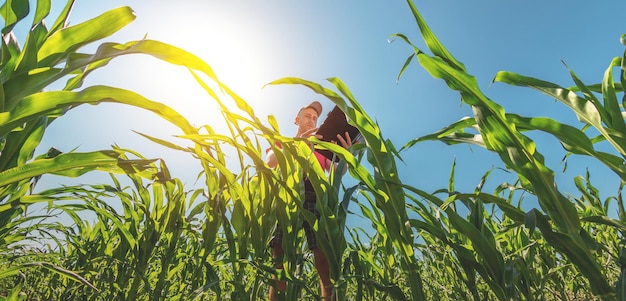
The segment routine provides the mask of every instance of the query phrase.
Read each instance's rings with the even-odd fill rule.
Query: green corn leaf
[[[623,93],[626,89],[626,72],[623,71],[626,70],[626,52],[625,50],[622,56],[622,63],[620,67],[621,71],[620,73],[619,82],[621,86],[621,90]],[[626,107],[624,104],[626,101],[626,99],[622,98],[622,107]],[[621,39],[623,44],[624,40],[624,36],[626,35],[622,35]]]
[[[449,208],[446,211],[451,223],[456,230],[465,235],[472,241],[472,245],[478,256],[485,262],[485,266],[489,272],[492,280],[500,286],[504,283],[504,261],[501,253],[497,250],[493,236],[487,237],[477,228],[469,222],[463,219],[454,211]],[[501,287],[497,288],[492,287],[495,292],[503,288]],[[482,211],[477,213],[478,214],[484,213]]]
[[[622,221],[608,217],[609,216],[600,215],[597,215],[593,216],[589,216],[581,218],[581,220],[594,223],[599,224],[610,226],[615,228],[619,230],[619,231],[626,232],[626,225]]]
[[[50,33],[54,33],[61,29],[66,27],[68,22],[69,17],[73,6],[76,0],[67,0],[66,4],[63,9],[59,14],[53,25],[50,30]]]
[[[375,281],[371,279],[367,279],[363,282],[368,286],[374,287],[377,290],[385,293],[389,295],[394,300],[402,301],[403,300],[407,300],[406,297],[400,288],[396,285],[386,285]]]
[[[12,110],[22,98],[33,93],[40,92],[46,87],[65,74],[63,70],[58,68],[53,68],[44,67],[33,69],[23,73],[14,75],[4,83],[5,95],[5,110]]]
[[[124,55],[135,54],[147,54],[176,65],[185,66],[192,69],[199,70],[206,74],[216,81],[217,79],[211,68],[204,62],[197,57],[186,51],[168,44],[152,40],[142,40],[125,43],[127,44],[107,43],[101,44],[93,55],[81,54],[71,54],[68,58],[64,69],[41,67],[30,72],[17,75],[10,79],[5,83],[6,95],[6,100],[10,110],[21,99],[26,96],[39,91],[59,79],[71,73],[80,72],[79,74],[69,79],[65,89],[71,90],[80,87],[85,77],[96,69],[106,66],[111,59]]]
[[[399,81],[401,77],[404,73],[410,64],[412,60],[415,56],[414,54],[411,54],[407,59],[404,64],[399,73],[397,77],[397,81]]]
[[[51,159],[42,159],[33,161],[21,166],[5,170],[0,173],[0,186],[4,186],[13,183],[45,174],[55,174],[73,177],[78,176],[90,171],[97,170],[115,173],[137,173],[141,174],[145,177],[150,178],[151,174],[142,171],[149,171],[152,167],[149,165],[156,160],[124,160],[120,159],[121,153],[114,151],[99,151],[88,153],[70,153],[62,154]]]
[[[132,41],[124,44],[112,43],[105,43],[101,44],[93,55],[76,54],[69,57],[66,64],[66,71],[74,71],[87,66],[85,70],[75,77],[69,80],[66,88],[69,89],[75,88],[80,86],[84,78],[90,73],[97,69],[105,66],[113,58],[124,55],[133,54],[146,54],[175,65],[184,66],[194,70],[201,71],[215,81],[219,82],[211,67],[198,57],[182,49],[169,44],[154,40],[144,39],[146,40]],[[203,87],[206,86],[197,76],[196,79],[202,83]],[[218,98],[211,92],[214,98]]]
[[[2,35],[4,35],[11,31],[16,24],[27,16],[30,10],[29,1],[27,0],[6,0],[0,8],[0,14],[5,22],[5,26],[2,30]]]
[[[43,38],[47,32],[43,25],[38,25],[32,28],[27,37],[24,49],[21,52],[17,60],[17,66],[12,73],[17,74],[22,74],[27,72],[30,70],[38,68],[37,56],[37,52],[39,43]]]
[[[427,232],[435,237],[444,242],[447,242],[447,237],[448,233],[446,232],[440,227],[434,226],[437,224],[422,221],[417,219],[409,219],[409,222],[413,228],[422,230]]]
[[[48,123],[48,119],[44,117],[27,122],[20,131],[11,131],[6,137],[5,143],[1,153],[0,154],[0,170],[4,170],[8,168],[14,167],[27,161],[32,158],[33,151],[37,146],[42,137],[45,127]]]
[[[513,114],[507,114],[507,118],[512,122],[515,123],[520,130],[539,130],[553,135],[558,139],[566,150],[575,154],[585,155],[593,157],[599,160],[612,170],[616,172],[622,179],[626,178],[626,169],[621,158],[610,154],[596,151],[593,146],[593,141],[586,136],[584,132],[574,127],[561,123],[549,118],[540,117],[528,118]]]
[[[505,199],[500,198],[494,195],[480,192],[482,193],[463,194],[463,193],[455,195],[457,199],[462,200],[472,198],[476,198],[481,200],[482,202],[495,204],[510,218],[515,221],[519,223],[523,223],[525,219],[525,213],[520,209],[512,205]]]
[[[602,93],[602,87],[603,83],[599,83],[601,84],[590,84],[586,86],[588,89],[594,92],[598,93]],[[623,92],[623,88],[621,82],[615,82],[611,85],[615,88],[615,92]],[[581,90],[576,86],[571,86],[566,88],[569,90],[574,92],[578,92]]]
[[[611,120],[606,109],[602,104],[587,86],[587,85],[583,83],[573,71],[566,65],[572,79],[577,86],[579,91],[581,91],[585,100],[589,103],[586,103],[587,106],[591,105],[595,110],[599,116],[600,122],[611,125]]]
[[[158,138],[142,133],[135,131],[134,132],[155,143],[169,148],[175,150],[182,151],[186,151],[184,152],[190,151],[189,148],[181,146],[178,144],[167,141],[163,139]],[[199,143],[203,143],[197,139],[199,139],[205,136],[199,135],[182,135],[179,137],[184,138],[186,138],[193,141],[197,141]]]
[[[614,129],[619,132],[623,133],[626,132],[626,125],[617,98],[617,92],[615,83],[613,77],[613,68],[620,67],[622,62],[621,58],[614,58],[609,66],[605,72],[604,77],[602,83],[602,94],[604,101],[604,105],[609,116],[610,120],[609,127]]]
[[[131,105],[151,111],[164,119],[169,121],[178,127],[186,133],[192,133],[197,130],[189,124],[187,120],[174,110],[167,106],[160,103],[149,100],[140,95],[130,91],[122,89],[104,86],[94,86],[85,89],[79,92],[61,91],[42,92],[31,95],[21,101],[14,109],[9,112],[0,113],[0,134],[5,135],[19,125],[34,119],[45,116],[60,109],[67,109],[82,104],[97,104],[101,102],[111,102]]]
[[[34,26],[38,24],[43,21],[43,19],[49,15],[51,8],[51,0],[37,0],[37,6],[35,12],[35,16],[34,16],[32,25]]]
[[[560,233],[553,230],[545,216],[536,209],[532,209],[529,213],[536,222],[536,226],[540,229],[546,240],[550,241],[552,246],[557,250],[566,255],[583,275],[591,282],[590,286],[594,295],[604,296],[607,297],[614,293],[614,289],[609,285],[598,264],[594,259],[590,260],[588,250],[583,248],[577,243],[572,240],[571,236]]]
[[[59,266],[54,265],[46,262],[29,262],[0,271],[0,280],[17,274],[21,271],[20,270],[32,268],[43,268],[52,272],[60,275],[66,278],[83,284],[88,286],[92,289],[99,291],[95,286],[75,272],[65,269]]]
[[[412,140],[405,144],[400,150],[401,151],[411,148],[414,145],[419,142],[426,141],[430,141],[434,140],[443,142],[447,144],[466,143],[474,144],[483,147],[485,147],[479,134],[466,133],[466,129],[471,128],[476,129],[476,119],[469,117],[465,117],[447,126],[432,134],[429,134]]]
[[[507,119],[516,124],[519,130],[540,130],[548,133],[558,138],[565,149],[576,154],[580,154],[593,156],[595,152],[592,141],[586,136],[584,132],[570,125],[560,123],[552,119],[543,117],[536,117],[530,118],[524,117],[514,114],[507,114]]]
[[[92,206],[90,204],[89,208],[101,218],[105,218],[116,226],[115,231],[120,233],[121,237],[128,245],[130,249],[134,249],[137,245],[138,241],[137,233],[133,234],[128,228],[128,225],[125,225],[124,220],[117,216],[114,211],[109,208],[102,208],[98,206]]]
[[[106,12],[99,16],[79,24],[53,32],[47,38],[38,51],[37,55],[41,65],[48,66],[54,65],[66,55],[89,43],[108,37],[127,25],[135,19],[133,11],[128,7],[121,7]]]
[[[623,144],[613,139],[613,137],[622,137],[619,133],[611,129],[603,127],[601,116],[596,107],[591,103],[585,99],[577,95],[572,91],[549,82],[516,74],[512,72],[504,72],[502,71],[497,73],[493,81],[506,83],[512,85],[529,87],[539,91],[560,101],[572,109],[580,120],[585,123],[591,125],[599,131],[605,139],[611,143],[622,155],[626,154],[626,149]]]
[[[2,52],[0,70],[0,79],[3,83],[11,76],[16,65],[21,52],[20,46],[18,43],[17,38],[13,32],[8,32],[1,41],[2,45]]]
[[[451,54],[436,37],[419,12],[415,6],[412,0],[406,0],[410,8],[424,40],[430,51],[432,51],[435,56],[443,58],[449,64],[454,68],[461,70],[466,70],[463,64],[454,58]]]

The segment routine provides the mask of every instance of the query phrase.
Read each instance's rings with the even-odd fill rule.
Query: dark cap
[[[299,112],[307,108],[311,108],[315,110],[318,114],[319,117],[322,113],[322,107],[321,103],[317,101],[314,101],[309,104],[309,105],[302,107],[299,111]]]

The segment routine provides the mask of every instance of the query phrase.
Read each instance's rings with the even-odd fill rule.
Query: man
[[[317,247],[314,232],[311,226],[305,220],[303,224],[309,249],[313,251],[314,257],[314,264],[318,273],[320,278],[321,292],[322,300],[336,300],[335,296],[331,297],[332,293],[332,284],[330,278],[330,268],[326,256],[322,250]],[[306,106],[301,108],[295,118],[295,123],[298,127],[295,138],[307,138],[316,134],[318,129],[317,125],[317,121],[322,112],[322,106],[318,101],[314,101]],[[277,269],[282,269],[282,257],[284,253],[282,247],[282,230],[278,226],[276,232],[270,243],[274,260],[277,264]],[[314,190],[309,181],[305,178],[305,199],[302,206],[313,213],[319,219],[319,213],[315,208],[316,199]],[[328,159],[317,151],[312,151],[321,167],[326,171],[335,166],[332,161]],[[276,281],[276,287],[270,287],[269,298],[270,301],[276,300],[276,289],[283,291],[287,288],[285,281]],[[350,135],[346,132],[344,137],[338,134],[336,138],[344,148],[348,148],[352,145]],[[267,150],[267,164],[272,168],[276,167],[277,163],[276,157],[271,147]]]

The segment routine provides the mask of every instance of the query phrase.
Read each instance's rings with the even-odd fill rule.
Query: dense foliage
[[[313,222],[314,216],[301,215],[302,173],[306,173],[316,189],[320,219],[316,226],[320,248],[327,254],[339,300],[564,300],[587,299],[626,300],[624,236],[626,214],[620,186],[615,196],[602,200],[588,173],[573,179],[579,191],[564,193],[556,187],[553,173],[526,132],[535,130],[550,134],[562,143],[565,154],[585,155],[602,163],[625,180],[626,124],[623,119],[626,53],[612,60],[599,84],[586,85],[571,71],[575,86],[570,88],[509,72],[497,73],[494,82],[533,88],[563,103],[578,115],[581,125],[562,124],[558,120],[509,114],[480,90],[474,77],[437,39],[411,1],[407,1],[430,53],[418,48],[403,34],[396,35],[413,49],[400,74],[416,59],[423,68],[449,85],[475,114],[397,148],[359,104],[339,78],[329,78],[330,87],[298,78],[280,78],[271,85],[292,84],[304,86],[336,103],[363,134],[364,142],[346,150],[331,143],[315,141],[336,153],[356,184],[347,188],[341,173],[327,175],[315,164],[305,140],[280,135],[276,120],[262,121],[245,101],[218,80],[206,63],[184,50],[153,40],[101,44],[93,54],[79,52],[85,47],[113,34],[135,19],[129,7],[121,7],[74,26],[66,25],[74,1],[70,1],[49,29],[43,21],[50,13],[50,1],[37,1],[29,33],[21,46],[17,41],[12,28],[32,13],[28,1],[6,1],[0,11],[5,22],[0,63],[0,138],[0,300],[263,300],[274,275],[288,280],[287,300],[320,298],[311,256],[302,246],[304,234],[294,231],[304,218]],[[125,104],[148,110],[176,125],[192,147],[183,147],[157,137],[143,136],[160,146],[192,154],[202,168],[202,188],[188,188],[170,174],[165,161],[145,158],[134,151],[116,148],[88,153],[49,151],[45,154],[33,154],[49,124],[76,106],[105,102]],[[210,97],[220,105],[229,132],[217,133],[209,124],[196,129],[181,115],[164,105],[127,90],[105,86],[81,87],[85,77],[114,58],[139,52],[189,69]],[[395,165],[402,151],[429,139],[451,144],[471,143],[499,155],[504,167],[518,175],[516,184],[503,183],[493,192],[484,191],[482,184],[490,178],[488,172],[473,192],[455,191],[454,166],[447,187],[431,193],[403,183]],[[52,174],[74,177],[94,171],[111,173],[111,182],[62,187],[36,192],[32,189],[41,175]],[[276,220],[285,228],[284,248],[297,250],[284,256],[285,271],[275,271],[267,245]],[[345,228],[347,214],[359,214],[368,220],[375,231]],[[281,142],[277,169],[270,169],[264,161],[264,147]],[[46,204],[47,214],[33,215],[29,208],[36,204]],[[540,207],[523,211],[525,198],[537,199]],[[64,89],[44,92],[46,87],[65,79]],[[596,151],[597,143],[609,143],[612,151]],[[608,206],[618,207],[618,217],[610,216]],[[233,101],[238,111],[230,110],[225,101]],[[57,216],[68,217],[71,223],[59,223]],[[594,128],[598,134],[592,137],[588,128]],[[85,219],[85,211],[96,218]]]

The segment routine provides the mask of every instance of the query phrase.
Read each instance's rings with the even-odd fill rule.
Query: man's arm
[[[266,162],[270,168],[275,168],[278,164],[276,156],[274,152],[274,148],[273,147],[269,147],[266,151]],[[297,135],[296,134],[296,138],[307,138],[315,134],[318,129],[319,128],[313,128]],[[275,146],[281,149],[283,148],[277,143]],[[322,137],[320,136],[316,135],[319,140]],[[313,148],[313,144],[310,144],[311,148]]]
[[[267,152],[266,157],[266,162],[270,168],[275,168],[277,165],[277,160],[276,155],[275,155],[273,150],[271,149],[270,148]]]
[[[348,132],[347,131],[344,133],[345,137],[341,137],[343,136],[337,133],[337,137],[340,143],[345,149],[349,149],[352,145],[352,140]],[[327,164],[332,164],[334,165],[331,165],[335,168],[337,167],[336,163],[333,164],[332,160],[327,159]],[[341,172],[344,174],[346,173],[348,169],[348,165],[346,164]]]

